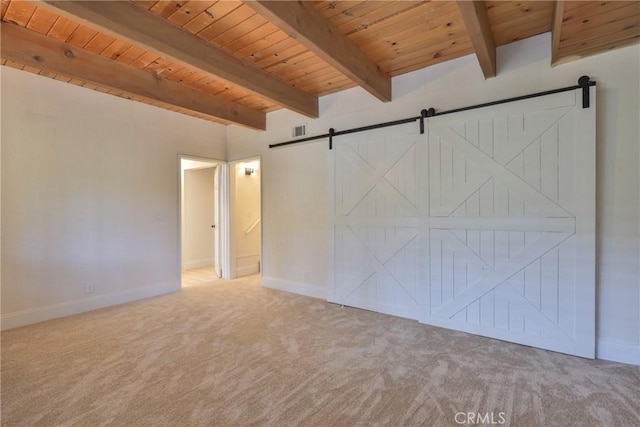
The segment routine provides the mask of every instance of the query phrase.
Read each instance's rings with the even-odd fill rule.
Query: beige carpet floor
[[[582,359],[419,324],[409,320],[334,305],[318,300],[262,288],[257,277],[191,287],[173,294],[2,332],[1,380],[2,426],[205,426],[247,425],[252,426],[455,426],[469,419],[460,413],[493,414],[492,422],[516,426],[640,426],[640,367]]]

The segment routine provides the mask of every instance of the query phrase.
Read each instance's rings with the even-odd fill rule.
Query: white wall
[[[214,265],[214,229],[210,226],[214,225],[214,179],[215,167],[208,168],[184,170],[183,206],[182,251],[182,269],[188,269]]]
[[[234,175],[230,181],[232,186],[231,193],[234,199],[232,220],[233,228],[233,250],[235,257],[235,269],[237,277],[259,272],[260,260],[260,251],[261,221],[254,225],[260,217],[260,179],[261,174],[259,160],[236,163],[230,172]],[[245,175],[245,167],[249,167],[255,170],[252,175]]]
[[[232,125],[227,130],[228,160],[262,155],[263,187],[263,285],[325,298],[330,283],[327,241],[328,225],[327,207],[328,147],[325,141],[269,151],[267,144],[289,140],[292,126],[307,122],[309,135],[327,133],[331,126],[337,130],[419,115],[421,109],[431,107],[444,110],[576,84],[579,77],[585,74],[597,81],[597,241],[597,279],[598,283],[597,310],[598,357],[640,364],[640,224],[638,220],[640,213],[638,169],[640,165],[640,83],[640,47],[633,46],[550,68],[550,35],[546,34],[498,48],[498,77],[485,81],[474,57],[469,56],[393,78],[393,102],[384,105],[358,87],[321,98],[319,120],[311,120],[283,109],[267,115],[267,132],[256,132]]]
[[[6,328],[179,289],[178,228],[179,154],[225,159],[226,130],[223,126],[9,68],[2,67],[2,320],[2,327]],[[93,285],[94,293],[88,294],[85,287]]]

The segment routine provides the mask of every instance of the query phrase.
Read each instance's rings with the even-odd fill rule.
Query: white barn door
[[[414,318],[425,323],[586,357],[595,356],[595,89],[591,87],[591,107],[583,110],[580,90],[430,118],[425,136],[417,134],[417,124],[337,138],[334,142],[333,252],[334,284],[330,300],[347,305]]]
[[[595,357],[595,91],[591,90],[591,108],[583,109],[580,90],[433,118],[429,122],[430,273],[421,322],[586,357]]]
[[[419,318],[421,297],[420,286],[424,286],[427,279],[428,230],[424,221],[427,211],[426,135],[420,135],[415,123],[339,137],[334,140],[334,188],[333,195],[334,225],[332,238],[334,242],[334,285],[329,297],[330,301],[342,304],[410,318]]]

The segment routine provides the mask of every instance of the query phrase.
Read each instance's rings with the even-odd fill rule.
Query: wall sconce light
[[[255,170],[254,168],[246,167],[245,168],[245,175],[247,175],[249,176],[253,174],[254,172],[255,174]]]

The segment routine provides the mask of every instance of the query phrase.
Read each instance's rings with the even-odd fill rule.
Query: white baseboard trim
[[[253,274],[259,273],[259,264],[257,263],[252,265],[241,267],[236,268],[236,277],[240,277],[248,275]]]
[[[640,344],[631,344],[614,340],[598,339],[597,344],[596,355],[597,359],[612,361],[640,366]]]
[[[173,283],[166,283],[143,288],[104,295],[98,295],[78,300],[45,306],[7,314],[3,314],[0,318],[1,330],[6,330],[57,318],[68,316],[98,309],[134,301],[178,291],[180,288],[179,284]]]
[[[261,285],[268,288],[284,291],[292,293],[326,300],[327,298],[328,290],[317,286],[296,282],[270,277],[263,276],[261,279]]]
[[[214,266],[214,260],[215,259],[211,258],[210,259],[206,259],[187,261],[183,262],[183,270],[185,270],[203,267],[210,266]]]

